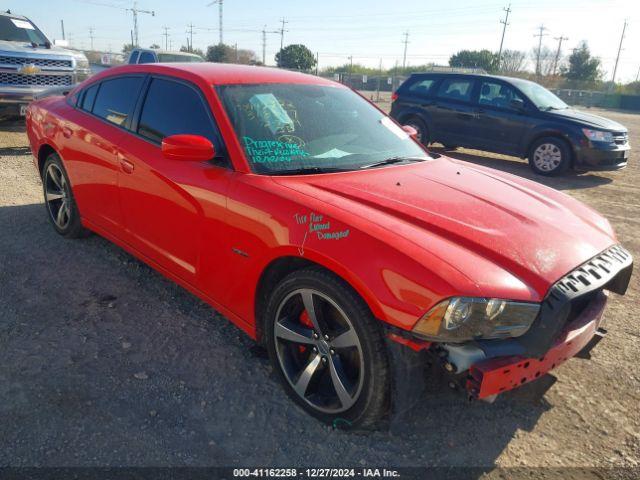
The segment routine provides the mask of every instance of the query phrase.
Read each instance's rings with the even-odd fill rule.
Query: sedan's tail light
[[[398,94],[395,92],[393,92],[391,96],[391,98],[392,102],[396,101],[398,98]]]

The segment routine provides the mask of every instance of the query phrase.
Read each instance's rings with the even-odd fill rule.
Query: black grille
[[[30,75],[0,72],[0,85],[21,86],[68,86],[72,85],[72,75]]]
[[[56,59],[36,58],[4,56],[0,56],[0,64],[7,65],[12,65],[19,66],[32,64],[40,67],[55,68],[72,68],[72,59],[64,60]]]
[[[615,276],[621,269],[626,267],[631,263],[632,259],[631,254],[618,244],[606,250],[573,271],[558,281],[555,286],[563,293],[573,297],[585,290],[592,290],[594,285],[598,284],[602,285]]]

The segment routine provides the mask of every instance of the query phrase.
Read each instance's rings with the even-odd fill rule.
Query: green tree
[[[153,44],[148,48],[153,49],[158,49],[162,48],[157,44],[155,43]]]
[[[568,61],[569,65],[565,75],[567,79],[576,81],[589,82],[594,82],[599,80],[602,75],[600,59],[592,56],[586,41],[582,41],[569,57]]]
[[[278,67],[303,71],[310,71],[316,64],[316,60],[314,54],[305,46],[301,44],[294,44],[283,48],[276,54],[275,59]]]
[[[222,44],[217,44],[208,47],[206,54],[206,60],[210,62],[227,63],[231,63],[235,57],[235,52],[234,48],[228,45]]]
[[[205,56],[204,52],[201,49],[195,48],[190,49],[186,46],[181,46],[179,50],[180,52],[193,53],[198,55],[204,58]]]
[[[136,47],[132,44],[125,44],[124,46],[123,44],[122,52],[123,54],[127,54]]]
[[[450,67],[469,68],[481,68],[488,72],[492,72],[496,70],[498,61],[497,54],[485,49],[486,50],[462,50],[452,55],[449,60]]]

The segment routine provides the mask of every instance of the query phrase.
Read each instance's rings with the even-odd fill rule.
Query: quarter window
[[[152,141],[159,143],[167,136],[179,134],[191,134],[205,136],[216,146],[216,137],[210,116],[201,97],[195,89],[182,83],[158,78],[154,78],[149,86],[139,122],[138,133]]]
[[[154,63],[156,62],[154,54],[150,52],[142,52],[141,51],[140,56],[138,63],[141,64],[150,63]]]
[[[503,108],[510,108],[511,100],[519,100],[523,101],[521,96],[517,94],[515,90],[510,86],[495,82],[484,81],[481,85],[478,103],[482,105]]]
[[[464,101],[468,101],[470,100],[473,87],[473,80],[457,79],[444,79],[441,84],[438,90],[438,97],[448,99]]]
[[[88,88],[85,93],[80,108],[89,112],[91,112],[93,107],[96,96],[99,87],[99,83]]]
[[[414,83],[409,87],[409,91],[418,95],[427,95],[429,92],[435,81],[434,79],[422,79]]]
[[[123,77],[110,80],[106,80],[102,82],[93,107],[93,113],[99,117],[117,125],[123,126],[131,114],[138,96],[141,85],[143,81],[143,77]]]

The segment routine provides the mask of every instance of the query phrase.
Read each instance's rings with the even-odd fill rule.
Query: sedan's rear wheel
[[[374,426],[384,415],[388,408],[389,382],[388,363],[379,327],[364,303],[343,281],[322,270],[311,269],[296,272],[286,277],[276,288],[269,302],[266,313],[266,338],[271,360],[288,394],[308,412],[326,422],[344,428],[365,428]]]
[[[42,180],[45,205],[46,205],[49,219],[57,233],[67,238],[78,238],[86,235],[87,231],[82,227],[78,210],[76,206],[71,187],[66,171],[58,155],[54,153],[48,156],[44,164]]]

